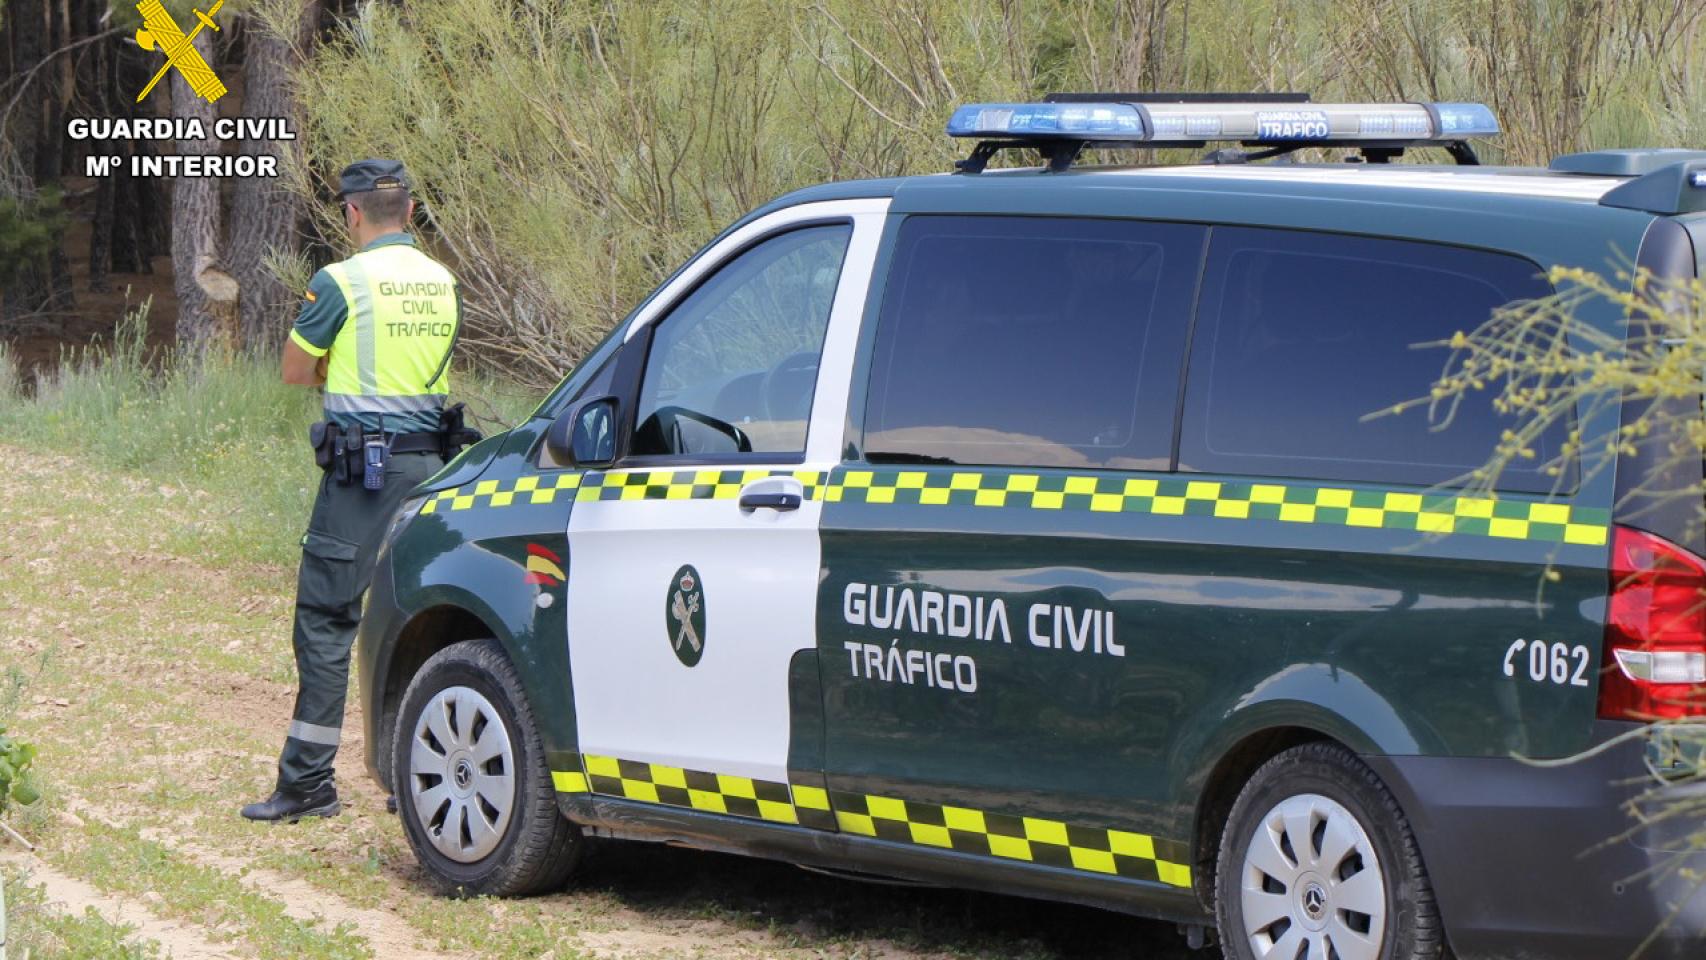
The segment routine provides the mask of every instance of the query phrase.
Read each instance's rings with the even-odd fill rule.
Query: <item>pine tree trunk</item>
[[[113,267],[113,248],[117,181],[129,178],[119,174],[100,178],[96,185],[88,251],[88,273],[87,288],[92,292],[104,292],[110,289],[109,277]],[[86,91],[94,116],[110,116],[115,114],[113,84],[115,78],[113,45],[98,42],[88,56],[87,63],[93,78],[92,87]],[[92,0],[79,0],[77,30],[81,36],[91,36],[101,29],[99,18],[106,5]]]
[[[116,177],[110,176],[101,180],[97,187],[92,218],[88,253],[89,267],[87,286],[91,292],[105,292],[111,289],[109,277],[113,267],[113,239],[115,224]]]
[[[40,72],[15,95],[17,101],[8,133],[16,169],[7,172],[30,179],[23,189],[33,190],[40,138],[43,83]],[[14,75],[23,76],[36,68],[45,53],[44,35],[49,23],[45,0],[8,0],[0,10],[7,17],[6,32],[10,34],[13,69]]]
[[[51,69],[44,70],[46,84],[51,84],[46,100],[43,126],[41,130],[42,144],[37,163],[37,183],[59,183],[66,170],[65,146],[68,140],[65,129],[65,112],[75,93],[75,77],[71,58],[60,56]],[[48,308],[55,313],[72,313],[75,309],[75,299],[70,270],[70,262],[64,251],[64,229],[56,232],[47,260]],[[49,0],[51,50],[58,50],[69,44],[74,37],[69,0]]]
[[[239,306],[239,288],[236,279],[216,266],[210,264],[199,271],[196,277],[208,314],[211,326],[207,349],[220,351],[228,360],[238,346]]]
[[[180,347],[194,355],[204,354],[217,333],[206,294],[197,277],[216,262],[221,223],[219,179],[203,177],[178,177],[173,185],[171,218],[174,283],[179,309],[176,325],[176,339]],[[212,126],[216,116],[215,106],[195,94],[177,71],[171,71],[172,116],[178,119],[198,118],[202,122],[206,140],[177,140],[178,153],[186,155],[218,152],[218,142],[212,139]],[[204,30],[194,40],[194,47],[217,71],[211,35]]]
[[[273,348],[285,335],[294,303],[301,292],[286,288],[266,266],[268,254],[275,250],[295,250],[299,245],[296,236],[304,214],[300,201],[274,178],[239,179],[234,187],[228,259],[240,289],[242,343],[249,348]],[[300,129],[300,112],[289,83],[314,38],[320,7],[318,0],[303,1],[293,36],[280,36],[253,17],[247,22],[243,114],[252,117],[288,117],[293,129]],[[281,170],[298,156],[297,141],[242,141],[240,151],[247,154],[269,154],[279,157]]]
[[[43,132],[44,84],[41,70],[22,89],[7,129],[0,132],[0,194],[31,202],[37,195],[36,174]],[[5,27],[0,33],[9,43],[13,75],[22,76],[36,68],[44,55],[51,23],[48,0],[7,0],[0,8]],[[22,267],[0,294],[0,328],[9,327],[46,306],[52,294],[48,258],[44,256]]]
[[[35,174],[38,185],[55,182],[62,176],[63,148],[65,141],[62,106],[71,98],[73,77],[69,70],[70,60],[62,55],[42,69],[37,78],[37,91],[41,105],[42,121],[39,131],[40,142],[36,153]],[[47,0],[45,14],[45,51],[57,51],[69,42],[68,9],[61,0]]]

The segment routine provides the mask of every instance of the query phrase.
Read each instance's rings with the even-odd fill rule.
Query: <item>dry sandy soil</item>
[[[207,494],[167,487],[79,462],[0,447],[7,470],[0,472],[0,717],[42,749],[38,769],[49,794],[42,807],[17,821],[38,844],[34,855],[0,844],[0,872],[44,891],[47,911],[96,915],[130,927],[124,940],[182,960],[255,957],[364,958],[524,957],[1053,958],[1182,958],[1190,956],[1173,927],[1084,909],[954,891],[879,886],[810,874],[786,865],[637,844],[606,843],[594,849],[567,891],[526,901],[446,901],[429,893],[380,791],[362,773],[358,718],[347,718],[340,762],[347,809],[341,818],[280,828],[244,823],[235,809],[268,791],[295,679],[288,647],[291,570],[166,552],[158,547],[199,511],[219,509]]]

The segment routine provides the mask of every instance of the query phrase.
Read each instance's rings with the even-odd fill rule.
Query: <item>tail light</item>
[[[1606,627],[1605,664],[1599,698],[1599,716],[1609,719],[1649,721],[1706,715],[1706,561],[1655,535],[1625,527],[1614,527],[1612,539],[1611,580]]]

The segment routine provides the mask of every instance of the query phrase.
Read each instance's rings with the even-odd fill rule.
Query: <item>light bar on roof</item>
[[[1143,103],[1095,103],[973,104],[957,108],[946,128],[952,137],[996,139],[1064,139],[1109,142],[1123,141],[1151,143],[1221,141],[1292,143],[1319,141],[1339,143],[1445,141],[1498,135],[1501,129],[1489,108],[1475,103],[1391,104],[1254,103],[1250,102]]]
[[[1121,103],[1040,103],[1036,104],[972,104],[958,108],[948,122],[948,135],[956,137],[981,137],[998,136],[1021,137],[1058,136],[1069,138],[1123,139],[1143,140],[1146,128],[1137,107]]]

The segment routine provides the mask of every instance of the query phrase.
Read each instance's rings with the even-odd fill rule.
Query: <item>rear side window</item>
[[[1448,359],[1446,349],[1416,347],[1475,329],[1502,305],[1551,293],[1535,264],[1516,257],[1426,243],[1254,228],[1215,228],[1193,342],[1180,446],[1180,469],[1330,480],[1433,485],[1458,478],[1488,461],[1502,432],[1516,422],[1495,412],[1488,393],[1470,395],[1442,429],[1423,408],[1365,421],[1361,417],[1426,393]],[[1506,469],[1498,486],[1515,491],[1548,492],[1558,483],[1538,466],[1558,454],[1567,429],[1562,425],[1541,441],[1533,467]]]
[[[865,453],[871,461],[1166,470],[1169,460],[1183,338],[1204,248],[1204,227],[1177,224],[1054,218],[914,216],[901,226],[880,316],[866,414]]]

